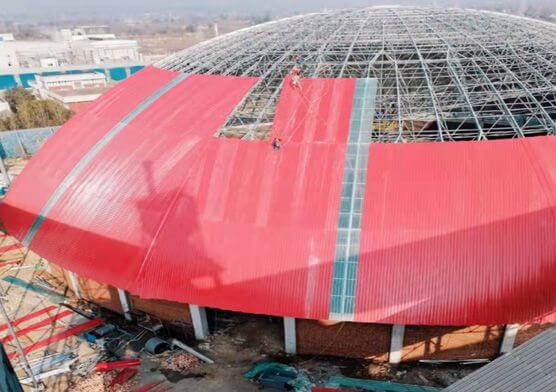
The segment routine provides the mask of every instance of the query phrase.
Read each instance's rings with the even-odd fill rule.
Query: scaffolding
[[[337,77],[374,78],[378,80],[377,100],[371,142],[403,142],[481,140],[556,134],[556,25],[532,19],[490,12],[458,9],[445,10],[409,7],[373,7],[361,9],[337,10],[292,17],[259,25],[218,37],[177,53],[156,64],[165,69],[187,73],[257,76],[260,80],[231,115],[217,135],[222,136],[258,139],[267,137],[284,77],[301,61],[304,77]]]

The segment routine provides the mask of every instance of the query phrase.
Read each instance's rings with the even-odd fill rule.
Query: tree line
[[[73,112],[65,107],[59,102],[49,99],[38,99],[29,91],[23,88],[16,88],[5,91],[4,98],[9,105],[12,113],[0,117],[0,131],[19,129],[35,128],[61,125],[73,115]]]

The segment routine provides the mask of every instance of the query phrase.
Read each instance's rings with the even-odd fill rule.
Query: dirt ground
[[[10,158],[4,159],[4,163],[11,181],[13,181],[21,172],[29,160],[29,158],[18,157],[20,158]],[[0,176],[0,186],[5,186],[5,182],[3,176]]]

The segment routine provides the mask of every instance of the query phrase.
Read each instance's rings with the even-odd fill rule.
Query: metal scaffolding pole
[[[38,389],[39,387],[39,383],[35,376],[29,363],[22,347],[20,343],[10,319],[4,306],[5,294],[0,297],[0,310],[5,321],[8,327],[9,332],[12,337],[16,347],[19,356],[23,362],[24,367],[27,373],[32,380],[33,388]]]

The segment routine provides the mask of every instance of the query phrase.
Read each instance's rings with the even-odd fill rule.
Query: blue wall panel
[[[131,67],[130,68],[130,73],[133,74],[139,71],[145,67],[143,66],[133,66]]]
[[[17,84],[13,75],[0,75],[0,89],[8,89],[17,87]]]
[[[111,79],[115,81],[119,81],[124,79],[128,76],[124,67],[120,67],[118,68],[113,68],[109,70],[109,74]]]
[[[48,127],[44,128],[40,128],[21,130],[6,131],[0,132],[0,155],[2,158],[27,156],[35,153],[41,147],[45,140],[49,137],[56,131],[58,127]]]
[[[30,82],[35,80],[35,74],[31,73],[26,73],[24,74],[20,74],[19,76],[21,80],[23,87],[28,88],[30,87],[29,81]]]
[[[62,71],[46,71],[38,73],[22,73],[18,75],[24,88],[29,88],[30,86],[29,82],[34,81],[37,74],[47,76],[51,75],[72,74],[77,74],[89,72],[94,72],[108,74],[113,81],[121,81],[127,77],[126,67],[117,67],[115,68],[107,69],[101,68],[81,69],[69,70],[61,72]],[[18,87],[15,76],[14,74],[5,74],[0,76],[0,90],[3,90]],[[135,73],[144,68],[144,66],[133,66],[129,67],[131,74]]]

